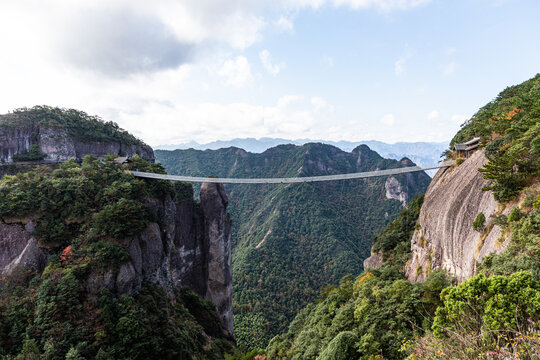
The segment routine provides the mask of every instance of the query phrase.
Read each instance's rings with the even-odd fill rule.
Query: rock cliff
[[[410,281],[422,281],[431,270],[438,269],[443,269],[456,276],[459,281],[463,280],[473,275],[478,261],[490,253],[505,250],[509,240],[503,237],[499,226],[494,224],[495,217],[507,212],[504,208],[498,204],[490,191],[481,191],[489,183],[478,170],[487,162],[483,150],[479,150],[458,166],[440,169],[433,179],[426,193],[424,203],[420,212],[418,229],[414,233],[411,243],[412,255],[410,262],[406,266],[406,273]],[[485,230],[480,232],[474,230],[472,224],[479,213],[483,213],[486,218]]]
[[[0,162],[7,163],[13,162],[13,156],[19,154],[29,151],[35,143],[44,155],[46,155],[45,160],[57,162],[67,161],[72,158],[80,161],[85,155],[90,154],[98,158],[102,158],[109,153],[131,157],[136,154],[149,161],[154,162],[154,154],[152,148],[144,144],[137,145],[133,144],[125,144],[121,142],[109,142],[87,141],[80,140],[72,138],[64,129],[43,128],[9,129],[0,127]]]
[[[89,275],[86,283],[88,296],[97,297],[102,289],[107,288],[115,294],[133,293],[138,292],[144,280],[158,284],[172,294],[173,287],[180,288],[188,286],[203,298],[214,303],[223,326],[228,331],[228,335],[232,335],[233,326],[232,309],[231,225],[227,210],[227,198],[222,185],[212,184],[203,184],[200,193],[201,204],[196,203],[191,197],[176,203],[169,197],[163,200],[149,199],[147,204],[157,215],[158,221],[149,224],[146,229],[126,242],[126,248],[130,259],[119,267],[119,271],[107,270],[99,271],[93,270]],[[21,265],[41,273],[47,264],[48,252],[38,246],[38,242],[34,236],[34,225],[31,219],[17,219],[9,221],[1,220],[0,225],[0,271],[3,276],[9,275]]]
[[[14,113],[0,115],[0,163],[9,163],[14,162],[14,156],[29,152],[34,145],[42,152],[45,161],[61,162],[74,158],[80,161],[85,155],[90,154],[100,159],[110,153],[117,155],[132,157],[136,154],[150,162],[154,162],[154,153],[151,147],[119,128],[115,123],[105,122],[100,119],[75,110],[44,107],[35,107],[31,109],[18,110]]]

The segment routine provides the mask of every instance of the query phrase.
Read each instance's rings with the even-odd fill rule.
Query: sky
[[[0,114],[17,108],[46,105],[75,108],[117,123],[152,146],[196,141],[200,143],[249,137],[276,137],[290,139],[410,141],[445,141],[451,139],[462,123],[506,87],[529,79],[540,71],[540,0],[151,0],[0,0]]]

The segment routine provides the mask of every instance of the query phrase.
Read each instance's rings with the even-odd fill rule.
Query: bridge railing
[[[299,183],[344,180],[355,179],[394,175],[435,169],[452,166],[454,163],[453,159],[432,166],[424,167],[415,166],[365,172],[344,174],[319,176],[303,177],[273,178],[227,178],[205,177],[197,177],[170,175],[143,172],[135,171],[130,171],[134,176],[144,178],[197,183],[203,183],[244,184],[269,184],[292,183]]]

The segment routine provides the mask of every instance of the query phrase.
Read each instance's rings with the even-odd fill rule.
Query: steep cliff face
[[[94,270],[89,274],[86,284],[87,292],[90,297],[98,297],[101,291],[106,288],[117,294],[132,294],[137,292],[145,281],[158,284],[171,294],[173,287],[180,288],[188,286],[203,298],[215,304],[218,315],[224,328],[232,335],[233,326],[232,307],[231,227],[230,220],[227,213],[227,199],[222,185],[212,184],[204,184],[201,189],[201,204],[197,204],[190,198],[177,203],[169,197],[161,201],[149,199],[147,205],[157,214],[158,222],[152,222],[139,234],[134,236],[126,242],[126,249],[130,259],[119,267],[119,272],[108,269],[101,271]],[[0,271],[3,277],[9,275],[20,266],[30,268],[39,273],[45,268],[49,255],[47,250],[39,247],[34,232],[34,225],[32,221],[24,218],[0,223]]]
[[[79,140],[69,136],[65,130],[48,128],[8,129],[4,129],[0,126],[0,162],[8,163],[13,162],[13,156],[19,154],[29,151],[34,144],[38,145],[39,149],[46,155],[45,160],[59,162],[66,161],[72,158],[80,161],[84,156],[89,154],[101,159],[106,155],[110,153],[118,155],[131,157],[137,155],[149,161],[154,162],[154,154],[152,148],[144,144],[139,145],[129,144],[125,144],[121,142],[96,142]]]
[[[22,154],[31,150],[35,144],[48,161],[61,162],[74,158],[80,161],[87,153],[101,159],[110,152],[116,155],[132,157],[136,154],[150,162],[154,162],[154,154],[152,148],[121,129],[114,123],[107,123],[96,117],[92,117],[82,112],[71,110],[46,107],[37,107],[0,116],[0,163],[10,163],[14,161],[14,156]]]
[[[500,226],[493,224],[495,217],[507,212],[494,198],[491,192],[481,190],[490,183],[483,178],[483,174],[478,171],[487,161],[483,150],[479,150],[458,166],[442,169],[437,172],[426,193],[425,200],[420,212],[419,225],[413,236],[411,245],[412,253],[411,261],[406,265],[406,273],[410,281],[423,281],[432,269],[443,269],[454,275],[461,281],[473,275],[477,264],[482,258],[490,253],[504,251],[509,241],[502,236]],[[472,224],[479,213],[483,213],[486,218],[485,230],[480,232],[474,230]]]

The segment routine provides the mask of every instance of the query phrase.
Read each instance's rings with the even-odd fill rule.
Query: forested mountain
[[[229,197],[229,209],[233,222],[233,267],[235,334],[239,345],[245,349],[265,346],[272,335],[284,331],[298,310],[314,299],[325,284],[336,284],[344,274],[362,272],[363,260],[369,255],[372,238],[403,209],[404,203],[427,189],[430,179],[425,173],[413,173],[393,177],[318,183],[265,185],[227,185],[226,189]],[[400,161],[385,159],[363,144],[349,153],[332,146],[318,143],[311,143],[302,146],[284,145],[269,149],[261,154],[253,154],[237,148],[202,151],[194,150],[156,151],[156,159],[172,174],[199,176],[248,177],[284,177],[340,174],[413,165],[408,159]]]
[[[110,153],[122,156],[130,156],[137,155],[151,162],[155,161],[152,148],[126,131],[122,129],[115,123],[111,121],[107,122],[96,116],[92,116],[82,111],[48,106],[34,106],[34,107],[17,109],[7,114],[0,115],[0,160],[1,164],[25,161],[38,161],[61,162],[74,158],[81,162],[85,155],[92,155],[100,159]]]
[[[412,203],[374,239],[373,256],[381,258],[381,262],[356,276],[345,276],[337,287],[327,286],[317,301],[306,306],[291,323],[287,331],[272,340],[266,350],[269,359],[449,359],[539,359],[540,353],[540,74],[533,79],[506,89],[494,100],[479,110],[463,127],[451,143],[462,142],[476,136],[481,137],[481,147],[467,158],[461,158],[459,153],[448,150],[447,155],[456,159],[455,167],[439,170],[425,196]],[[469,256],[474,256],[475,265],[462,261]],[[490,213],[476,212],[490,208]]]
[[[261,153],[268,149],[279,145],[290,144],[302,146],[307,143],[319,142],[335,146],[344,151],[349,152],[361,145],[366,145],[383,157],[399,160],[406,156],[418,165],[422,166],[435,164],[440,158],[442,153],[446,148],[449,142],[399,142],[391,144],[379,141],[369,140],[356,142],[348,141],[329,141],[306,139],[301,139],[291,140],[279,138],[239,138],[226,141],[216,141],[204,144],[200,144],[196,142],[192,142],[174,145],[161,145],[156,147],[156,149],[165,150],[185,149],[206,150],[216,150],[231,147],[235,147],[243,149],[249,152]]]

